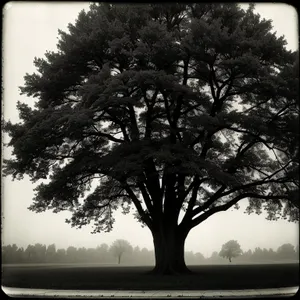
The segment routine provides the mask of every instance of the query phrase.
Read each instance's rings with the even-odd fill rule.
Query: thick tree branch
[[[173,123],[172,123],[175,130],[177,127],[177,123],[179,118],[181,114],[180,114],[182,106],[183,100],[184,95],[182,94],[177,97],[177,102],[176,106],[174,110],[173,117]],[[188,70],[189,60],[189,56],[184,62],[183,80],[182,85],[185,86],[187,85],[188,75]]]
[[[198,175],[197,174],[194,178],[193,182],[192,193],[191,197],[189,201],[188,206],[183,219],[182,218],[181,226],[185,226],[186,223],[190,220],[191,220],[192,216],[193,207],[195,206],[197,199],[198,191],[200,186],[203,182],[207,180],[206,176],[200,179]]]
[[[153,207],[151,199],[143,183],[139,181],[138,186],[141,192],[144,199],[144,201],[148,210],[151,213],[149,214],[153,214]]]
[[[288,199],[288,195],[278,195],[274,196],[270,195],[260,195],[253,193],[245,193],[237,196],[227,203],[213,208],[197,217],[193,219],[190,223],[190,228],[192,228],[198,225],[212,215],[218,212],[227,210],[234,205],[239,201],[242,199],[247,198],[254,198],[266,200],[273,200],[278,199],[276,200]]]
[[[245,143],[246,142],[241,143],[240,147],[238,148],[237,153],[235,157],[231,163],[231,165],[228,169],[227,172],[230,174],[234,174],[238,168],[239,167],[238,164],[242,157],[244,156],[245,152],[252,148],[257,142],[257,141],[258,140],[254,139],[250,142],[242,149],[242,147]]]
[[[226,188],[226,185],[223,184],[206,202],[202,205],[199,206],[195,209],[191,211],[191,217],[197,216],[196,215],[210,207],[213,203],[221,197],[222,193]]]
[[[288,180],[285,178],[281,178],[279,179],[270,179],[268,180],[264,179],[247,184],[238,186],[233,188],[232,189],[225,192],[221,194],[220,198],[228,195],[234,192],[241,190],[243,190],[260,185],[263,185],[271,183],[283,183]]]
[[[140,135],[136,118],[135,113],[135,111],[133,105],[130,104],[129,107],[129,112],[131,124],[132,136],[132,140],[139,140]]]
[[[195,175],[193,180],[185,191],[183,195],[181,196],[185,199],[194,187],[196,182],[196,180],[195,180],[197,175]],[[202,184],[205,181],[209,180],[209,177],[204,177],[200,180],[201,182]]]
[[[217,90],[217,98],[219,99],[220,94],[221,90],[217,79],[215,70],[213,66],[212,65],[210,69],[212,76],[212,78],[211,76],[213,84],[216,86]]]
[[[160,187],[159,174],[157,170],[156,169],[154,162],[152,158],[149,158],[144,162],[145,166],[144,170],[146,175],[145,178],[145,182],[148,190],[153,202],[155,207],[160,206],[162,197],[161,189]]]
[[[184,200],[183,198],[182,198],[185,192],[185,186],[184,182],[185,182],[186,175],[179,173],[177,177],[177,187],[178,191],[177,196],[177,200],[179,208],[180,209]]]
[[[129,196],[132,200],[138,212],[141,217],[142,221],[144,221],[151,231],[152,227],[152,222],[149,215],[145,212],[141,205],[140,201],[136,196],[127,183],[124,183],[122,184],[124,188],[125,189]]]

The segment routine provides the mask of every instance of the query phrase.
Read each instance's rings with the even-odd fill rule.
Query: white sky
[[[58,36],[57,29],[67,30],[67,23],[74,23],[80,10],[89,8],[88,2],[9,2],[4,6],[3,39],[3,55],[4,119],[16,122],[18,118],[16,107],[17,100],[26,101],[26,97],[20,96],[18,87],[24,85],[23,77],[27,71],[31,75],[35,70],[33,63],[34,57],[43,57],[46,50],[55,50]],[[92,228],[86,227],[79,230],[72,228],[63,221],[71,214],[67,212],[55,214],[49,211],[41,214],[30,212],[27,208],[31,203],[34,185],[26,178],[22,181],[11,182],[11,178],[4,178],[2,184],[2,242],[6,244],[15,243],[19,246],[25,247],[29,244],[38,243],[48,244],[55,243],[57,247],[67,247],[71,245],[78,247],[95,247],[102,243],[111,244],[116,238],[125,238],[134,246],[153,248],[151,233],[147,228],[142,228],[131,215],[115,214],[116,223],[111,233],[90,234]],[[219,251],[224,243],[231,239],[238,240],[243,250],[253,249],[257,246],[277,249],[281,244],[286,243],[298,244],[299,225],[282,220],[275,222],[266,221],[263,215],[250,215],[244,214],[245,203],[240,203],[241,209],[237,211],[233,209],[213,216],[191,231],[186,242],[186,250],[200,252],[206,256],[210,256],[213,251]],[[278,35],[284,35],[288,43],[287,48],[294,50],[298,49],[297,12],[293,7],[285,4],[257,4],[256,10],[260,13],[263,18],[272,19],[274,28]],[[9,151],[4,150],[4,157],[9,156]],[[243,9],[248,5],[243,4]]]

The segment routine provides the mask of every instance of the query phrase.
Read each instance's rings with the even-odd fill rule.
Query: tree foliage
[[[242,251],[239,244],[236,240],[231,240],[229,241],[223,245],[221,250],[219,254],[220,256],[224,258],[228,258],[231,263],[231,259],[240,256],[242,253]]]
[[[272,21],[263,19],[255,12],[253,4],[245,11],[235,4],[112,4],[91,4],[89,11],[81,11],[75,23],[68,26],[68,32],[60,31],[56,52],[46,52],[44,58],[35,58],[36,74],[26,74],[21,93],[35,100],[34,106],[19,102],[17,106],[21,121],[15,124],[6,121],[5,130],[11,137],[9,144],[13,149],[13,158],[4,161],[5,174],[21,180],[27,174],[34,181],[40,181],[30,211],[41,212],[51,208],[54,212],[70,209],[72,216],[68,221],[72,226],[79,227],[92,223],[96,232],[111,230],[114,222],[113,211],[121,206],[126,214],[133,203],[137,211],[137,219],[149,227],[153,234],[162,234],[165,240],[176,226],[186,233],[215,213],[229,209],[243,199],[249,199],[248,213],[266,211],[271,221],[280,217],[293,221],[299,220],[299,136],[298,65],[297,53],[285,49],[286,41],[272,32]],[[180,210],[186,213],[178,226]]]
[[[113,255],[118,259],[118,264],[122,263],[121,262],[121,259],[124,253],[128,253],[132,252],[133,248],[132,247],[128,241],[123,239],[116,239],[111,246],[110,250]]]
[[[296,253],[295,249],[293,245],[289,243],[286,243],[282,245],[277,249],[277,252],[280,257],[285,258],[290,257]]]

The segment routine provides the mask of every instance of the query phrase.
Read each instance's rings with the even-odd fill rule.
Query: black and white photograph
[[[286,3],[169,2],[163,3],[10,1],[2,7],[2,170],[1,218],[2,292],[10,297],[121,298],[180,298],[227,299],[292,296],[298,292],[299,285],[299,49],[298,14],[296,8]]]

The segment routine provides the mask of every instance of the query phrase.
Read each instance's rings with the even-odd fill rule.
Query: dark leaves
[[[34,58],[37,73],[25,75],[25,85],[20,88],[22,94],[35,99],[35,110],[22,102],[17,105],[21,120],[20,124],[5,123],[4,130],[11,138],[7,146],[13,147],[13,158],[4,161],[4,173],[20,180],[25,173],[33,180],[48,179],[48,183],[39,185],[31,210],[38,212],[51,208],[56,212],[70,209],[73,213],[70,222],[74,226],[82,226],[94,221],[95,232],[111,229],[113,224],[112,211],[121,206],[127,214],[132,199],[123,190],[125,185],[131,196],[138,195],[137,207],[141,199],[139,187],[144,186],[149,195],[161,195],[147,201],[160,204],[160,197],[179,199],[177,192],[183,194],[195,177],[207,177],[206,184],[210,192],[200,187],[202,198],[195,201],[196,206],[204,205],[221,186],[224,193],[234,189],[233,193],[209,203],[207,213],[218,211],[220,202],[226,210],[231,199],[245,192],[252,193],[248,212],[260,213],[263,208],[267,210],[269,219],[275,219],[279,216],[295,221],[299,216],[298,192],[299,188],[299,133],[298,64],[297,55],[285,49],[285,40],[271,32],[271,20],[262,20],[251,4],[246,12],[234,4],[206,4],[134,5],[101,3],[91,5],[88,12],[82,11],[74,24],[68,24],[69,32],[59,31],[58,52],[45,52],[45,58]],[[275,199],[253,197],[264,195],[266,189]],[[138,208],[148,221],[149,211]],[[257,186],[242,187],[257,181],[262,183]],[[273,179],[268,186],[261,182]]]

